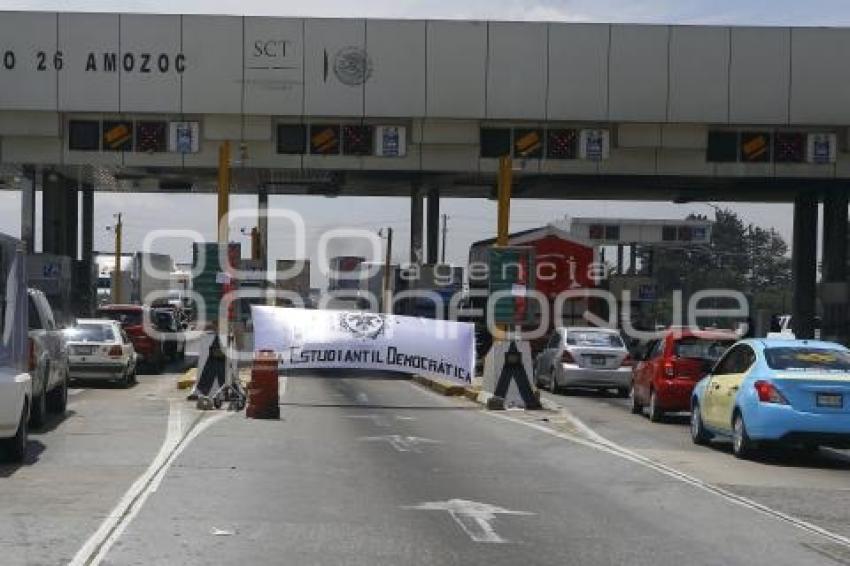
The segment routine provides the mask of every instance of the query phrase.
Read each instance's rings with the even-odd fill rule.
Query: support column
[[[636,243],[631,243],[629,246],[629,258],[630,260],[628,273],[632,275],[637,275],[637,247]]]
[[[74,260],[78,258],[78,215],[79,214],[77,180],[69,180],[54,172],[45,172],[43,176],[42,221],[42,248],[44,253],[48,253],[67,256]]]
[[[94,244],[94,193],[92,185],[82,185],[82,207],[81,220],[82,226],[81,249],[81,259],[79,271],[81,285],[77,285],[76,291],[84,295],[81,300],[77,312],[80,317],[90,316],[94,313],[97,301],[96,296],[96,287],[97,273],[94,266],[93,248]]]
[[[94,192],[92,186],[83,186],[82,195],[82,252],[81,256],[82,262],[90,265],[93,263],[94,231]]]
[[[257,226],[259,234],[260,251],[258,255],[266,272],[269,268],[268,263],[268,213],[269,195],[266,188],[262,187],[258,189],[258,215]]]
[[[427,263],[433,265],[437,263],[439,259],[439,243],[440,221],[440,192],[438,188],[431,188],[428,192],[427,203],[426,222],[427,246]]]
[[[817,199],[815,193],[807,192],[798,195],[795,200],[794,209],[792,263],[793,292],[792,305],[792,325],[797,338],[810,339],[814,337],[814,322],[816,297],[817,241],[817,226],[818,220]]]
[[[617,275],[622,275],[623,273],[624,252],[624,248],[623,244],[617,244],[617,249],[616,272]]]
[[[845,343],[850,337],[850,327],[847,322],[848,306],[847,265],[848,195],[842,190],[825,194],[823,212],[824,224],[823,229],[821,298],[824,308],[822,331],[822,338]]]
[[[62,223],[62,219],[64,204],[64,192],[63,179],[57,174],[53,172],[44,172],[42,186],[42,249],[43,253],[62,254],[64,246],[64,229]]]
[[[26,179],[22,187],[21,220],[21,238],[25,245],[27,253],[31,254],[35,252],[35,212],[37,176],[36,170],[34,166],[27,166],[25,169],[25,175]]]
[[[63,218],[64,238],[64,249],[63,254],[69,257],[74,261],[78,260],[79,244],[79,199],[80,183],[76,180],[72,179],[68,179],[63,187],[64,204],[65,202],[64,210],[59,211]]]
[[[423,189],[419,183],[413,183],[411,187],[411,212],[410,255],[410,261],[414,264],[421,265],[424,259],[423,240]]]

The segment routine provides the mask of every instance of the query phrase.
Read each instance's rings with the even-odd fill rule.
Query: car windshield
[[[125,311],[105,310],[98,313],[102,317],[117,321],[126,326],[136,326],[142,324],[142,311]]]
[[[113,326],[105,324],[81,324],[73,328],[65,330],[68,341],[91,342],[112,342],[117,341]]]
[[[623,348],[623,343],[620,337],[616,334],[600,331],[568,331],[566,339],[567,345],[576,346],[610,347]]]
[[[681,358],[696,359],[714,361],[718,360],[723,353],[734,343],[734,340],[709,339],[695,336],[683,337],[675,342],[675,353],[676,357]]]
[[[832,349],[789,347],[766,348],[764,352],[768,366],[774,370],[797,371],[821,371],[850,372],[850,352],[844,350]]]

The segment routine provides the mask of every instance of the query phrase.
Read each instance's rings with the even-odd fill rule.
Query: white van
[[[26,455],[28,430],[31,402],[31,379],[27,371],[28,355],[27,290],[24,251],[22,241],[0,233],[0,447],[5,457],[14,462],[21,462]]]

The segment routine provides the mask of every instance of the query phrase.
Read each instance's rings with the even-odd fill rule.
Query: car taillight
[[[110,347],[108,351],[108,356],[113,357],[120,357],[122,354],[122,349],[120,346],[116,345],[111,347]]]
[[[630,367],[634,366],[634,362],[630,355],[627,354],[624,358],[621,363],[621,367]]]
[[[562,363],[568,363],[572,364],[576,362],[575,361],[573,357],[568,351],[564,351],[561,356],[561,359]]]
[[[30,372],[36,370],[37,364],[36,360],[35,347],[34,341],[30,339],[28,342],[28,368]]]
[[[675,365],[672,359],[664,362],[663,366],[664,370],[664,375],[669,378],[673,378],[675,375]]]
[[[756,381],[754,384],[760,402],[766,403],[783,404],[787,406],[788,402],[776,388],[773,384],[767,381]]]

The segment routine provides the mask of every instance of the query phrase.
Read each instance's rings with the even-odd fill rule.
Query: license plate
[[[604,356],[591,356],[591,364],[593,365],[602,366],[606,365],[606,357]]]
[[[95,346],[78,346],[76,347],[75,348],[75,353],[79,355],[91,355],[94,351]]]
[[[843,396],[840,394],[834,394],[818,393],[816,397],[816,403],[818,407],[835,408],[843,408]]]

